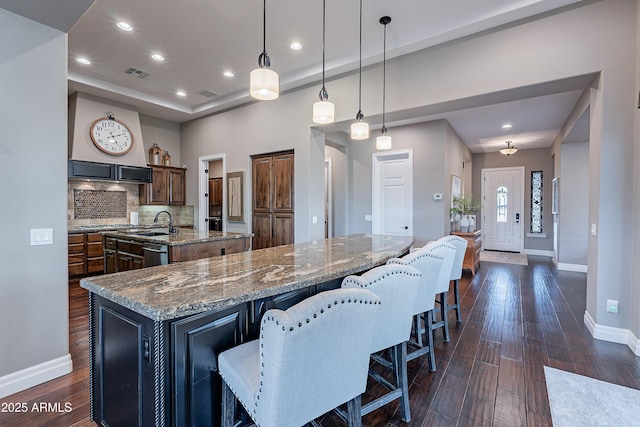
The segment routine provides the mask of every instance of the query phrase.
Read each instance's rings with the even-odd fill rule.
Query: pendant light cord
[[[270,59],[266,51],[266,0],[263,0],[263,50],[258,59],[258,64],[260,68],[270,68]]]
[[[325,86],[325,51],[326,17],[326,0],[323,0],[323,25],[322,23],[323,28],[322,49],[322,87],[320,93],[320,101],[328,101],[328,93]]]
[[[356,120],[361,121],[364,119],[364,115],[363,115],[361,107],[362,91],[362,8],[363,0],[360,0],[360,21],[359,40],[360,44],[359,53],[359,110],[356,117]]]
[[[385,117],[386,93],[386,38],[387,24],[384,24],[384,30],[383,53],[383,101],[382,124],[382,129],[381,131],[383,135],[386,134]]]

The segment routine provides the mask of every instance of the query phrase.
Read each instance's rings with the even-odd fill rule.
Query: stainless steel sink
[[[169,232],[157,231],[150,231],[148,232],[140,232],[134,233],[135,235],[142,236],[149,236],[147,237],[154,236],[163,236],[171,234]]]

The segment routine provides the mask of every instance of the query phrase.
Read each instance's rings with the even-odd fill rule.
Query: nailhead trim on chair
[[[347,301],[343,300],[341,302],[342,304],[347,303],[360,303],[377,305],[382,303],[380,301],[356,300],[348,299]],[[260,393],[262,393],[262,388],[263,382],[261,380],[253,411],[252,411],[255,416],[256,412],[256,408],[259,406],[257,400],[260,400]],[[264,331],[264,326],[266,322],[276,320],[271,316],[265,316],[262,321],[261,331]],[[238,399],[244,408],[248,410],[247,405],[239,399]],[[259,375],[264,378],[264,372],[262,368]],[[255,417],[252,417],[257,427],[259,427],[259,423],[255,422]],[[314,313],[312,318],[317,318],[318,313]],[[302,327],[302,322],[298,322],[298,328]],[[290,327],[289,331],[294,331],[295,327]],[[333,305],[337,305],[339,301],[335,300]],[[328,304],[327,308],[331,308],[333,304]],[[310,319],[306,318],[306,323],[310,323]],[[259,347],[264,348],[264,344],[262,342]],[[237,395],[233,389],[231,390],[237,398]],[[324,309],[320,309],[320,313],[324,313]],[[279,321],[275,321],[276,325],[280,326],[279,325]],[[285,326],[282,326],[282,330],[286,331]],[[262,362],[260,367],[264,368],[264,364]],[[261,352],[261,357],[264,357],[264,353]],[[261,334],[261,339],[263,336]],[[414,276],[417,274],[413,274]]]
[[[349,277],[345,278],[344,283],[352,283],[357,284],[364,288],[377,282],[381,278],[377,278],[373,280],[368,282],[364,282],[360,280],[361,276],[356,276],[353,278]],[[420,273],[412,273],[405,271],[391,271],[393,272],[388,272],[382,277],[387,277],[398,274],[403,274],[412,277],[420,276]]]

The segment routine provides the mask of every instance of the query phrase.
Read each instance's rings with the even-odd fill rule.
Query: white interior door
[[[384,153],[373,153],[373,192],[372,196],[373,206],[372,212],[373,216],[373,225],[372,229],[374,234],[403,235],[413,235],[413,208],[412,204],[413,198],[413,150],[404,150]]]
[[[524,167],[482,169],[482,198],[483,202],[482,213],[483,245],[485,249],[519,252],[523,249],[524,196]]]

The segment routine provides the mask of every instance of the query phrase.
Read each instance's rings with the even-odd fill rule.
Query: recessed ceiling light
[[[509,123],[506,123],[502,125],[502,129],[508,129],[512,127],[513,126]]]
[[[125,31],[132,31],[133,29],[131,25],[123,21],[118,21],[117,24],[118,28],[119,28]]]
[[[302,47],[301,43],[296,41],[297,42],[293,42],[290,44],[290,48],[293,50],[301,50],[302,48]]]
[[[186,93],[183,91],[177,91],[176,94],[177,96],[184,97],[186,96]]]
[[[224,76],[229,78],[234,77],[234,73],[230,71],[225,71],[223,74]]]
[[[165,58],[161,55],[157,53],[155,53],[151,55],[152,59],[153,59],[160,62],[165,60]]]
[[[86,65],[90,65],[91,63],[91,61],[87,59],[82,57],[78,57],[77,59],[76,57],[76,61],[82,64]]]

